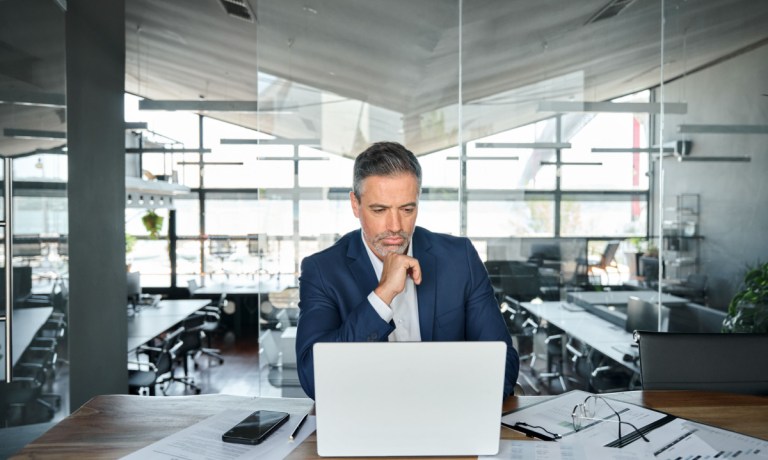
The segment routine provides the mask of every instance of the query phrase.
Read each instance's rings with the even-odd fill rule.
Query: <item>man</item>
[[[299,316],[296,345],[299,378],[304,391],[314,400],[313,344],[318,342],[391,341],[503,341],[507,343],[504,396],[511,394],[518,376],[519,360],[496,301],[488,275],[476,251],[468,239],[433,233],[415,225],[421,188],[421,168],[414,154],[397,143],[381,142],[373,145],[357,157],[354,164],[353,191],[349,193],[353,213],[360,221],[361,229],[346,234],[332,247],[304,259],[301,266]]]

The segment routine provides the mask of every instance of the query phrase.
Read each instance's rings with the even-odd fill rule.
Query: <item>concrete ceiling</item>
[[[476,139],[552,115],[537,111],[538,100],[606,100],[659,85],[661,71],[661,14],[659,1],[633,0],[617,16],[590,23],[589,19],[606,5],[608,0],[465,0],[460,12],[457,0],[248,0],[257,20],[250,22],[227,15],[219,0],[126,0],[126,91],[156,100],[258,100],[263,113],[212,112],[207,115],[285,138],[321,138],[323,148],[349,157],[373,140],[399,139],[420,155],[455,145],[458,139],[458,107],[461,99],[463,139]],[[749,0],[666,0],[664,40],[664,79],[675,79],[749,49],[768,43],[768,2]],[[54,0],[0,0],[0,92],[64,93],[63,12]],[[62,109],[0,103],[1,127],[65,131],[65,117]],[[0,134],[0,155],[21,154],[62,143],[11,139]]]

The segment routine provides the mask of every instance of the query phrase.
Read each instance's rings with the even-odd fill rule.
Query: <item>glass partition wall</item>
[[[0,85],[0,150],[2,187],[0,205],[0,366],[0,428],[41,423],[59,419],[68,414],[68,355],[67,348],[68,284],[68,226],[66,134],[64,10],[54,2],[41,0],[25,1],[12,0],[0,3]]]
[[[374,141],[400,141],[417,154],[425,171],[418,224],[434,231],[469,236],[486,262],[503,261],[531,274],[522,285],[499,288],[516,302],[567,300],[572,292],[635,290],[676,294],[686,301],[723,315],[747,268],[768,257],[760,235],[768,225],[760,207],[765,198],[765,105],[766,35],[758,25],[768,14],[767,7],[748,2],[614,2],[560,3],[556,14],[535,2],[468,2],[444,0],[345,3],[343,7],[267,0],[249,4],[254,20],[236,19],[228,33],[239,31],[233,50],[243,57],[230,67],[167,91],[152,69],[160,63],[150,41],[151,6],[134,18],[129,10],[127,80],[127,121],[150,122],[140,136],[166,148],[163,153],[141,153],[141,169],[185,187],[169,206],[156,209],[166,223],[155,240],[143,226],[148,205],[126,209],[126,232],[136,238],[129,259],[147,287],[158,289],[221,285],[258,287],[252,300],[238,299],[238,333],[280,338],[295,322],[297,276],[301,260],[358,227],[348,202],[354,156]],[[141,98],[210,101],[198,112],[138,110]],[[264,343],[260,366],[265,373],[274,373],[269,356]],[[175,39],[174,46],[190,54],[196,51],[194,42]],[[290,311],[289,321],[281,323],[275,316],[282,308]],[[217,100],[241,104],[236,109],[215,107]],[[260,390],[265,395],[274,390],[265,382]],[[276,394],[293,394],[284,385]],[[295,386],[286,373],[280,381]]]

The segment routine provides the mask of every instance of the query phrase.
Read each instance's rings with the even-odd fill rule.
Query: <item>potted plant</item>
[[[768,333],[768,263],[762,263],[753,268],[748,268],[743,281],[741,289],[734,296],[729,304],[726,318],[723,324],[723,332]]]
[[[150,239],[157,239],[162,228],[164,218],[155,213],[155,210],[151,209],[142,217],[142,221],[149,234]]]

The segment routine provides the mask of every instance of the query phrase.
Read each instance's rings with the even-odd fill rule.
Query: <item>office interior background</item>
[[[293,293],[301,260],[357,227],[348,199],[354,156],[374,141],[400,141],[419,156],[424,172],[418,224],[435,231],[470,237],[485,262],[510,261],[530,275],[521,286],[498,289],[518,301],[565,299],[570,292],[651,288],[703,280],[690,301],[724,313],[748,270],[767,261],[768,82],[768,3],[743,0],[462,1],[180,0],[5,0],[0,3],[0,153],[3,158],[2,254],[4,271],[0,359],[2,380],[22,380],[4,338],[23,329],[24,311],[48,304],[66,325],[51,378],[66,379],[67,398],[54,417],[64,416],[95,395],[128,392],[126,342],[128,272],[139,273],[142,292],[172,298],[190,297],[196,287],[216,284],[276,286],[237,305],[226,326],[257,336],[268,327],[260,309],[265,300],[295,308]],[[163,218],[156,234],[144,222],[154,216]]]

